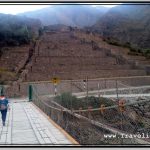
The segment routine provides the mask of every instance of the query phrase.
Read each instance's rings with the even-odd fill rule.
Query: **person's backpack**
[[[4,110],[7,109],[7,102],[6,103],[1,101],[0,99],[0,110]],[[6,99],[3,100],[6,101],[4,100],[8,101]]]
[[[4,110],[8,108],[7,107],[5,104],[0,104],[0,110]]]

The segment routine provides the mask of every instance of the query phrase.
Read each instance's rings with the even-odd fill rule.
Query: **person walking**
[[[3,126],[5,126],[6,117],[7,115],[7,111],[9,107],[8,103],[10,102],[5,98],[6,97],[2,94],[0,97],[0,108],[2,120]]]

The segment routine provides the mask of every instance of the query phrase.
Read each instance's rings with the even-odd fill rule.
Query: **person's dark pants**
[[[5,124],[7,112],[7,109],[3,110],[1,110],[2,117],[2,121],[4,125]]]

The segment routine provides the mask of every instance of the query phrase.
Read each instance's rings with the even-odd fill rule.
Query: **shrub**
[[[72,107],[72,103],[75,109],[76,108],[78,107],[78,101],[76,97],[71,95],[71,93],[62,93],[60,96],[56,96],[54,100],[64,107],[68,108],[69,109],[73,108]]]
[[[114,104],[115,103],[111,100],[106,98],[100,97],[100,99],[97,97],[93,97],[95,96],[88,97],[88,99],[87,101],[87,97],[83,98],[80,98],[80,99],[76,97],[71,95],[71,93],[64,93],[59,96],[56,96],[54,100],[64,107],[69,108],[67,109],[72,109],[72,108],[77,110],[81,107],[83,108],[81,109],[86,109],[90,106],[92,106],[92,108],[98,108],[102,105],[100,104],[104,104],[106,106],[110,106]]]

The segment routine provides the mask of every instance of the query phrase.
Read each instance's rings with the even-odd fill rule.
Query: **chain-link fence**
[[[49,82],[32,84],[33,94],[32,98],[34,103],[40,108],[58,124],[63,128],[73,137],[81,144],[111,145],[122,144],[128,145],[131,144],[149,144],[150,140],[149,136],[150,132],[150,93],[149,95],[150,87],[149,85],[150,81],[150,77],[135,77],[133,78],[121,78],[101,79],[91,80],[87,78],[82,80],[63,81],[58,84],[48,83]]]

